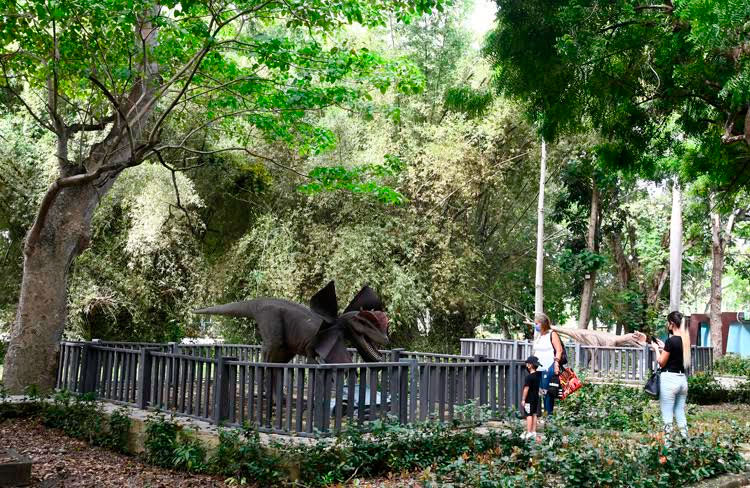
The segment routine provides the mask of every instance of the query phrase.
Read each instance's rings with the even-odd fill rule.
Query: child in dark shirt
[[[526,437],[531,438],[536,438],[537,416],[539,405],[539,391],[542,374],[536,370],[540,367],[539,359],[535,356],[529,356],[526,361],[526,367],[528,371],[528,375],[526,376],[522,394],[522,406],[526,420],[527,432]]]

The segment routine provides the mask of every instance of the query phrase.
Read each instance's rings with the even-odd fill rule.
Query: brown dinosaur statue
[[[343,312],[339,315],[334,281],[331,281],[311,298],[309,307],[283,299],[265,298],[230,303],[196,310],[194,313],[253,318],[256,322],[262,339],[262,356],[264,362],[287,363],[297,355],[307,356],[309,360],[325,363],[352,363],[352,357],[347,348],[347,340],[353,344],[366,361],[377,362],[384,360],[377,348],[388,342],[388,319],[382,302],[376,293],[368,286],[363,287]]]

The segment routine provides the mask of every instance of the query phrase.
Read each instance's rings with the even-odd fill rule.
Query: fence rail
[[[645,381],[655,366],[655,358],[650,346],[638,347],[609,347],[584,345],[577,343],[565,343],[569,364],[576,370],[585,370],[590,377],[626,381]],[[492,339],[461,339],[461,353],[465,356],[484,355],[489,359],[518,361],[525,360],[533,351],[533,343],[528,341],[515,341]],[[691,362],[693,371],[711,371],[713,363],[713,352],[711,348],[692,346]]]
[[[363,425],[373,420],[394,417],[404,424],[417,422],[430,418],[447,421],[460,418],[467,413],[466,405],[484,405],[496,414],[512,409],[519,403],[525,372],[523,360],[491,360],[481,356],[434,354],[393,349],[386,352],[388,361],[379,363],[311,364],[296,362],[283,364],[259,362],[260,346],[121,343],[93,342],[61,342],[57,387],[81,393],[94,393],[99,399],[140,408],[160,409],[218,424],[239,425],[250,423],[263,432],[309,436],[325,435],[339,431],[347,424]]]

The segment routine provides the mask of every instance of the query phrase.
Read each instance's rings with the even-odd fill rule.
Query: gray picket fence
[[[568,341],[565,345],[570,366],[576,371],[585,371],[589,378],[639,382],[647,379],[656,365],[654,354],[650,347],[612,347],[590,346]],[[468,356],[483,355],[490,359],[505,360],[524,360],[533,352],[533,343],[528,341],[516,341],[492,339],[461,339],[461,353]],[[713,350],[709,347],[699,347],[693,346],[691,355],[692,371],[711,371],[713,363]]]
[[[258,346],[121,343],[93,342],[61,342],[57,387],[79,393],[94,393],[98,399],[145,409],[157,409],[214,423],[239,426],[249,423],[262,432],[308,436],[326,435],[340,431],[348,424],[364,425],[370,421],[392,417],[404,425],[430,419],[449,421],[472,415],[473,406],[486,406],[495,416],[513,409],[519,404],[525,372],[523,360],[489,360],[481,356],[435,354],[398,350],[384,351],[388,361],[378,363],[306,364],[300,360],[284,364],[259,362],[260,350]]]

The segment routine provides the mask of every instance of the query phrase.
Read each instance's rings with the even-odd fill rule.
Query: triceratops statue
[[[353,361],[347,347],[347,340],[353,344],[365,360],[371,362],[383,361],[383,356],[378,351],[378,347],[388,342],[388,319],[381,300],[369,286],[364,286],[345,309],[343,313],[339,315],[334,281],[331,281],[311,298],[309,307],[283,299],[265,298],[230,303],[196,310],[195,313],[254,318],[262,339],[262,357],[264,362],[286,363],[298,355],[307,356],[309,360],[324,363],[348,363]]]

